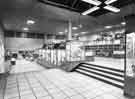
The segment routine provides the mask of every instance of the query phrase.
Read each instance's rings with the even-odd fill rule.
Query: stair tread
[[[107,70],[112,70],[112,71],[124,73],[124,70],[117,69],[104,66],[94,64],[86,63],[82,63],[80,64],[84,64],[88,66],[90,65],[93,66],[106,69]]]
[[[107,73],[100,71],[89,69],[84,67],[80,67],[77,69],[81,68],[86,70],[91,71],[104,75],[114,78],[119,79],[124,81],[124,77],[121,77]]]
[[[97,75],[86,71],[78,69],[74,70],[77,71],[79,71],[86,74],[91,75],[98,78],[111,82],[121,86],[124,86],[124,83],[118,81],[108,78],[107,78],[103,76]]]
[[[123,72],[113,71],[112,70],[103,68],[90,65],[84,64],[86,65],[80,65],[81,67],[92,68],[93,68],[105,71],[113,73],[120,75],[124,77],[124,72],[122,73]]]

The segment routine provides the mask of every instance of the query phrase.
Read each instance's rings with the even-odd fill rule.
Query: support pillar
[[[124,91],[124,95],[127,96],[134,98],[135,98],[135,50],[134,52],[135,48],[135,15],[130,15],[125,17],[126,25],[126,48],[125,63],[125,78]]]
[[[72,24],[71,20],[69,20],[68,25],[68,40],[72,40]]]

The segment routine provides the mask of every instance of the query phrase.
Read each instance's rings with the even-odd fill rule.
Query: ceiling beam
[[[38,2],[49,5],[53,6],[64,9],[76,12],[80,13],[80,11],[79,10],[66,5],[61,4],[52,2],[47,0],[37,0]]]

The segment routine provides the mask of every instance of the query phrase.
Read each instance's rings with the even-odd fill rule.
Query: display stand
[[[66,58],[65,56],[66,59],[67,60],[62,63],[64,64],[61,64],[60,68],[65,70],[66,71],[71,71],[83,61],[84,63],[85,59],[85,52],[83,44],[85,44],[83,42],[75,40],[70,40],[72,41],[68,41],[66,44]]]

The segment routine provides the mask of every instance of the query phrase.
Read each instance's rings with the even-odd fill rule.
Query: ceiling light
[[[24,31],[28,31],[30,29],[26,28],[23,28]]]
[[[112,26],[105,26],[106,29],[108,29],[112,28]]]
[[[105,4],[109,5],[110,4],[117,1],[118,0],[108,0],[104,2],[106,3]]]
[[[68,32],[67,28],[66,30],[65,28],[65,32]]]
[[[59,32],[60,35],[64,34],[64,32]]]
[[[72,27],[73,30],[77,30],[79,28],[77,27]]]
[[[32,20],[28,20],[27,23],[28,24],[30,25],[35,23],[36,22]]]
[[[105,9],[116,13],[121,11],[120,10],[119,8],[118,10],[118,8],[108,5],[103,8]]]
[[[76,36],[80,35],[76,33],[77,34],[73,34]]]
[[[126,22],[122,22],[121,25],[126,25]]]
[[[98,6],[103,2],[101,2],[97,0],[81,0],[83,1],[94,5]]]
[[[89,32],[81,32],[81,34],[85,34]]]
[[[82,15],[86,15],[91,13],[101,8],[96,6],[92,8],[91,8],[88,10],[82,13]]]

